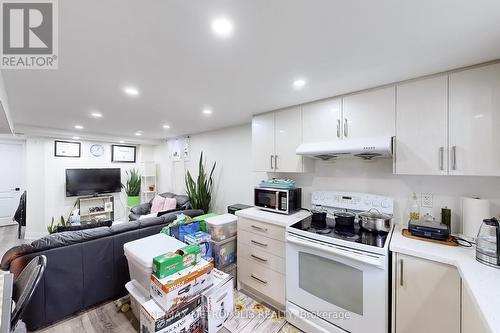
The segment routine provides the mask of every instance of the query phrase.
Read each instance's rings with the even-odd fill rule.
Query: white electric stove
[[[312,194],[312,211],[326,212],[326,224],[316,225],[309,218],[287,227],[287,320],[307,332],[387,332],[389,325],[389,245],[392,229],[388,232],[371,232],[361,228],[356,218],[353,226],[341,226],[335,222],[334,213],[339,211],[355,213],[376,209],[382,213],[393,215],[393,199],[379,195],[345,192],[319,191]]]

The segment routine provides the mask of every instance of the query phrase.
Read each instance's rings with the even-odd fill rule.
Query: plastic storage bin
[[[152,273],[152,266],[153,258],[157,256],[168,252],[172,252],[186,245],[186,244],[172,237],[162,234],[158,234],[130,242],[124,244],[124,250],[128,263],[131,280],[135,280],[146,290],[150,290],[150,276]]]
[[[138,320],[140,320],[140,311],[141,305],[149,300],[150,298],[149,292],[144,289],[136,280],[132,280],[127,282],[125,286],[130,295],[131,307],[133,313]]]
[[[220,242],[216,242],[212,241],[213,254],[214,260],[214,265],[216,269],[221,269],[235,262],[236,260],[236,243],[237,245],[236,236],[231,238],[227,239]]]
[[[221,271],[222,271],[230,275],[233,279],[234,288],[237,288],[237,264],[235,263],[233,263],[221,269]]]
[[[208,218],[205,220],[208,226],[209,232],[213,242],[219,242],[231,238],[235,236],[237,232],[237,216],[230,214],[224,214]]]

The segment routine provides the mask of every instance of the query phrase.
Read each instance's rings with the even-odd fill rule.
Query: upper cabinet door
[[[397,86],[396,127],[396,135],[395,174],[434,175],[447,175],[447,129],[448,121],[447,117],[448,109],[448,76],[441,76],[415,81]]]
[[[303,135],[303,143],[313,142],[330,141],[340,140],[342,137],[342,126],[341,122],[342,118],[341,109],[341,98],[333,98],[327,100],[315,102],[303,105],[302,110],[302,117],[303,121],[302,125]]]
[[[302,116],[301,107],[299,106],[277,111],[275,113],[275,133],[276,151],[275,168],[277,172],[303,172],[303,158],[295,153],[297,148],[302,142]]]
[[[253,171],[274,171],[275,140],[275,113],[273,112],[263,114],[254,116],[252,120],[252,147]]]
[[[343,99],[343,133],[345,138],[354,138],[376,136],[395,136],[395,86],[388,87],[364,92],[348,96]]]
[[[500,176],[500,156],[499,152],[500,142],[500,63],[450,74],[449,81],[450,87],[449,94],[450,112],[449,116],[450,174],[463,175],[477,175]]]

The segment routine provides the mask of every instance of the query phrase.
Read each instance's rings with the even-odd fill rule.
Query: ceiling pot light
[[[80,130],[84,129],[85,128],[81,125],[75,125],[74,128]]]
[[[207,108],[208,109],[203,109],[202,113],[206,115],[210,115],[214,112],[212,110]]]
[[[101,118],[104,116],[99,112],[92,112],[91,115],[91,117],[96,118]]]
[[[303,88],[305,86],[306,82],[304,79],[298,79],[293,82],[293,84],[294,88],[299,89]]]
[[[135,135],[137,136],[141,136],[142,134],[142,132],[136,132]]]
[[[162,126],[164,127],[162,128],[166,129],[170,129],[170,126],[166,124]]]
[[[213,20],[211,26],[212,30],[217,36],[224,37],[228,37],[232,35],[233,31],[233,24],[230,20],[226,18],[221,17]]]
[[[77,136],[75,136],[71,139],[75,140],[79,140],[81,138]]]
[[[130,87],[125,87],[124,90],[125,93],[130,96],[138,96],[139,94],[139,92],[137,88],[129,86]]]
[[[125,143],[125,141],[121,140],[118,142],[121,144]]]

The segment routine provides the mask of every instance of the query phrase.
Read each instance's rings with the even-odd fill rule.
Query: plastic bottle
[[[417,196],[415,192],[413,192],[410,201],[409,220],[419,220],[420,218],[420,208],[418,203]]]

